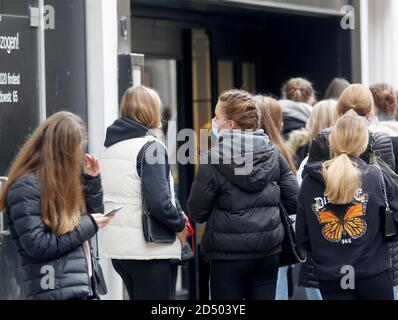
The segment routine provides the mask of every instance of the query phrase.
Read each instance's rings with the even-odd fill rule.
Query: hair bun
[[[315,96],[313,87],[311,83],[307,80],[302,78],[292,78],[283,86],[282,91],[283,98],[297,102],[310,103],[311,100],[315,100]]]
[[[397,100],[396,95],[394,89],[391,85],[385,84],[377,84],[370,87],[374,100],[377,111],[393,115],[396,113],[397,105]]]

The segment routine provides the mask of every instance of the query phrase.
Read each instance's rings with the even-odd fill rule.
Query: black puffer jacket
[[[39,181],[34,173],[22,177],[13,184],[8,192],[6,213],[7,221],[13,240],[21,257],[25,280],[25,290],[27,299],[44,300],[56,300],[75,299],[87,297],[93,294],[88,272],[88,267],[82,244],[93,237],[97,231],[97,225],[90,215],[82,216],[80,225],[73,231],[65,235],[60,236],[51,231],[45,226],[41,215],[40,200],[41,194]],[[103,213],[103,196],[100,176],[96,178],[85,177],[85,191],[88,213]],[[55,278],[53,289],[51,287],[51,276]]]
[[[371,143],[373,143],[373,148],[376,153],[395,171],[395,157],[393,151],[392,143],[391,139],[387,134],[379,132],[369,132],[369,142],[367,150],[359,157],[367,163],[369,163],[369,160],[371,148]],[[329,137],[331,133],[332,129],[328,128],[323,130],[312,143],[309,156],[308,163],[330,160],[331,154],[329,146]]]
[[[361,159],[368,163],[371,149],[371,143],[373,143],[373,147],[376,152],[391,168],[395,170],[395,157],[393,151],[391,139],[387,134],[377,132],[377,133],[369,132],[369,139],[370,142],[366,151],[361,155]],[[329,160],[331,157],[329,145],[329,137],[331,132],[331,128],[323,130],[312,144],[309,157],[308,163]],[[310,288],[319,288],[318,282],[314,274],[314,268],[311,257],[309,257],[306,262],[300,266],[299,278],[298,282],[299,286]],[[398,284],[398,242],[392,242],[388,244],[392,260],[393,267],[392,272],[394,275],[394,286]]]
[[[284,232],[277,203],[281,200],[289,213],[294,214],[297,206],[298,185],[296,179],[290,170],[286,161],[277,151],[265,134],[261,131],[253,134],[238,132],[229,132],[223,133],[218,144],[210,152],[210,164],[201,164],[192,187],[188,203],[188,213],[191,219],[198,223],[207,223],[202,245],[203,253],[207,259],[228,260],[240,260],[260,258],[280,253]],[[253,158],[252,169],[244,173],[235,171],[240,169],[238,155],[229,159],[220,160],[220,164],[215,164],[217,157],[228,154],[236,146],[235,142],[251,136],[253,143],[247,143],[242,153],[249,159]]]

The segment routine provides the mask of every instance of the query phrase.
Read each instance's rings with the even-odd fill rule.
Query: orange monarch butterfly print
[[[366,221],[362,218],[366,216],[365,215],[366,203],[359,202],[350,207],[342,219],[337,216],[331,212],[324,209],[317,210],[317,214],[319,222],[323,225],[322,233],[325,239],[331,242],[351,243],[351,239],[357,239],[361,237],[366,233],[367,227]]]

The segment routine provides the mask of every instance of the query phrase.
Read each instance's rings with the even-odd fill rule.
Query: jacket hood
[[[322,166],[323,162],[317,162],[313,163],[310,163],[305,166],[303,172],[302,176],[304,179],[307,175],[317,180],[323,184],[324,183],[324,179],[321,173]]]
[[[312,107],[309,105],[305,103],[292,101],[290,100],[280,100],[279,102],[282,108],[284,118],[290,118],[295,119],[301,122],[307,123],[310,115],[312,111]]]
[[[274,176],[276,167],[279,166],[278,153],[276,149],[270,141],[267,135],[265,135],[263,130],[259,130],[255,132],[246,132],[238,130],[223,132],[215,146],[210,152],[210,160],[223,175],[235,185],[246,192],[258,192],[264,189]]]
[[[104,144],[106,148],[110,147],[115,144],[119,142],[127,140],[147,136],[145,135],[150,135],[149,129],[135,121],[124,117],[116,120],[107,130],[106,139]]]
[[[304,146],[309,142],[310,138],[310,132],[306,129],[304,128],[299,130],[295,130],[290,133],[288,138],[287,145],[294,154],[296,154],[298,150]]]
[[[324,184],[324,179],[322,173],[321,175],[322,165],[325,162],[313,162],[315,163],[310,163],[306,165],[303,171],[302,177],[305,178],[307,175],[317,180],[323,184]],[[365,161],[364,161],[360,158],[354,158],[350,157],[351,161],[355,162],[359,170],[363,171],[366,169],[367,165]]]

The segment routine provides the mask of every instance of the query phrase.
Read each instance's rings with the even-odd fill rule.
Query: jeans
[[[306,295],[308,300],[323,300],[320,290],[315,288],[305,288]]]
[[[276,293],[275,300],[289,300],[288,293],[288,266],[283,267],[279,268],[278,274],[277,281]]]
[[[398,300],[398,286],[396,286],[393,288],[394,292],[394,300]]]

